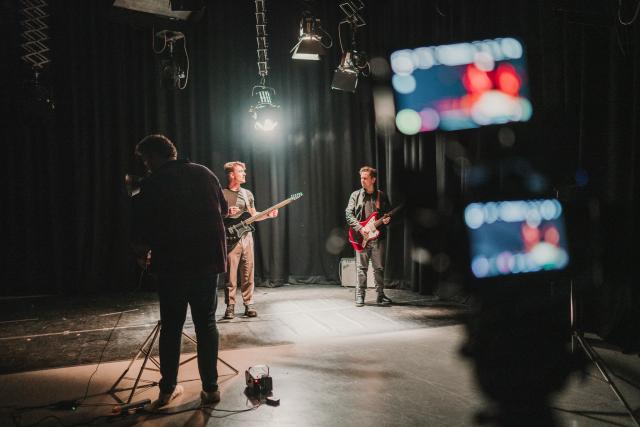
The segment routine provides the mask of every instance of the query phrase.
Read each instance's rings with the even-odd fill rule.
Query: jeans
[[[377,293],[383,293],[384,289],[384,273],[385,251],[385,241],[375,240],[368,244],[362,252],[356,252],[356,258],[357,276],[358,282],[356,288],[356,295],[364,294],[367,288],[367,273],[370,259],[374,272],[374,280]]]
[[[172,393],[176,386],[181,348],[183,326],[186,318],[187,306],[191,306],[191,313],[195,329],[197,342],[197,355],[198,367],[203,390],[208,392],[217,390],[217,363],[219,339],[215,316],[217,304],[216,286],[217,274],[203,274],[194,276],[171,274],[158,274],[158,290],[159,294],[161,326],[159,346],[161,381],[159,390],[163,393]]]

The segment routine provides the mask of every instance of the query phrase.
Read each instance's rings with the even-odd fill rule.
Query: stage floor
[[[487,404],[475,383],[469,362],[458,354],[466,332],[460,323],[468,308],[405,291],[391,289],[387,294],[398,303],[390,308],[373,305],[375,292],[368,293],[369,304],[361,308],[353,307],[353,289],[328,286],[287,286],[273,289],[257,288],[256,298],[259,317],[250,319],[241,315],[230,321],[220,321],[221,359],[241,372],[238,376],[223,362],[219,366],[222,401],[214,408],[199,409],[199,384],[195,360],[183,365],[179,375],[186,392],[162,415],[140,413],[118,418],[107,418],[116,400],[107,393],[155,325],[159,314],[155,295],[149,293],[69,299],[44,297],[3,301],[0,360],[4,375],[0,375],[0,425],[67,425],[74,424],[167,426],[171,425],[270,426],[449,426],[473,424],[473,414]],[[573,376],[565,389],[553,398],[554,413],[565,426],[633,425],[619,401],[590,364],[587,377]],[[596,349],[617,375],[614,379],[634,410],[640,406],[640,358],[600,348]],[[260,405],[244,396],[244,370],[261,363],[270,366],[275,395],[281,399],[280,407]],[[26,408],[82,398],[86,392],[88,397],[76,411]],[[143,385],[160,379],[154,365],[142,373]],[[156,387],[141,388],[132,400],[157,397]],[[182,357],[187,358],[194,349],[186,339]],[[135,363],[127,376],[136,376],[140,363]],[[189,318],[184,332],[194,334]],[[218,317],[222,316],[224,304],[219,302]],[[130,388],[131,380],[120,385]]]

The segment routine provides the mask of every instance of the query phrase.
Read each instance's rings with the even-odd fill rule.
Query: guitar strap
[[[246,211],[248,211],[249,203],[249,199],[246,193],[246,189],[245,189],[241,187],[239,192],[238,195],[240,197],[244,200],[245,206]]]

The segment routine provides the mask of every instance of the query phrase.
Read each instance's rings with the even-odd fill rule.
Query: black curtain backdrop
[[[241,160],[248,164],[248,188],[254,192],[259,210],[300,191],[304,198],[281,210],[279,219],[258,224],[256,257],[258,283],[271,286],[286,283],[338,283],[339,258],[354,256],[347,245],[328,251],[332,243],[345,237],[344,209],[349,193],[359,186],[357,171],[365,163],[379,168],[382,188],[387,189],[394,204],[408,197],[402,171],[419,170],[428,205],[437,206],[438,185],[450,198],[463,191],[462,169],[451,147],[462,147],[470,164],[492,157],[500,127],[446,135],[445,153],[437,153],[434,134],[409,137],[379,134],[375,127],[371,78],[360,78],[356,95],[329,90],[339,56],[336,26],[342,15],[334,1],[267,1],[270,83],[275,88],[283,117],[277,132],[267,137],[254,131],[248,114],[251,89],[257,78],[254,1],[210,1],[202,19],[185,30],[190,64],[189,84],[184,91],[161,88],[158,76],[159,56],[152,51],[152,29],[111,20],[111,0],[50,2],[48,20],[52,61],[42,78],[54,90],[55,113],[39,115],[21,84],[29,72],[21,59],[18,1],[2,2],[3,65],[2,105],[7,124],[2,127],[6,192],[2,205],[3,241],[7,244],[3,264],[3,295],[129,290],[136,283],[137,269],[128,245],[130,205],[122,184],[124,173],[143,173],[132,152],[136,142],[150,132],[163,132],[176,143],[181,156],[206,165],[224,181],[222,165],[229,160]],[[528,159],[547,176],[552,187],[569,199],[581,191],[601,201],[598,252],[617,256],[603,259],[603,269],[615,272],[616,280],[603,280],[601,313],[618,311],[622,300],[638,302],[638,289],[632,286],[632,252],[638,237],[638,180],[637,176],[640,93],[640,20],[626,26],[619,21],[633,18],[636,5],[630,1],[530,1],[397,0],[384,2],[367,2],[362,14],[368,24],[358,34],[359,47],[371,56],[387,57],[395,49],[514,35],[526,43],[534,114],[531,123],[511,127],[517,138],[512,152]],[[437,292],[438,283],[456,275],[412,261],[410,228],[400,220],[390,230],[390,247],[386,280],[425,293]],[[300,13],[311,8],[334,38],[334,46],[321,62],[292,61],[289,52],[297,37]],[[445,157],[445,182],[436,183],[436,155]],[[583,169],[589,177],[587,186],[576,185],[575,173]]]

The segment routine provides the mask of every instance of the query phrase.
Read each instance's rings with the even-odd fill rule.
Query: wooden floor
[[[474,414],[488,405],[476,384],[468,361],[460,356],[459,350],[466,337],[464,327],[457,324],[467,308],[404,291],[389,291],[389,295],[400,304],[393,307],[379,307],[372,304],[357,309],[352,303],[353,289],[300,286],[272,289],[259,289],[256,296],[259,316],[254,319],[241,317],[219,323],[222,343],[219,366],[222,401],[213,408],[200,408],[199,393],[200,387],[195,360],[181,367],[180,380],[186,391],[162,414],[140,412],[123,417],[110,416],[116,400],[107,393],[128,364],[133,350],[112,352],[128,356],[115,361],[11,373],[0,376],[0,425],[77,425],[212,426],[451,426],[473,424]],[[553,413],[562,425],[575,426],[634,425],[608,386],[599,380],[597,371],[590,364],[587,376],[573,375],[565,389],[552,399]],[[101,340],[86,341],[81,335],[98,334],[99,324],[87,318],[88,328],[59,331],[49,326],[38,335],[36,330],[22,329],[12,336],[2,328],[2,348],[14,347],[11,357],[2,356],[4,363],[30,357],[18,344],[56,337],[56,342],[66,339],[98,348],[84,354],[98,354],[106,346],[132,346],[133,338],[105,340],[116,322],[103,330]],[[601,348],[596,349],[616,375],[614,379],[633,409],[640,408],[640,358]],[[268,406],[245,396],[244,370],[260,363],[270,367],[275,393],[281,402],[279,407]],[[117,326],[121,338],[132,331],[144,338],[153,328],[158,309],[150,297],[139,301],[138,313]],[[61,401],[81,399],[86,393],[88,397],[76,411],[51,409],[50,405]],[[139,388],[133,400],[156,399],[157,387]],[[97,300],[92,317],[117,315],[107,312],[108,306]],[[159,380],[156,368],[142,372],[143,385]],[[128,373],[134,377],[141,369],[138,361]],[[41,347],[39,351],[56,354],[56,347]],[[121,311],[134,310],[133,306],[120,306]],[[128,397],[127,391],[118,393],[119,399]],[[47,357],[32,355],[37,359],[47,361]],[[183,358],[190,356],[186,345]],[[129,381],[120,385],[126,388],[133,383]],[[72,325],[82,326],[77,318]],[[522,365],[534,362],[525,358]]]
[[[82,297],[44,297],[0,300],[0,344],[4,350],[0,353],[0,374],[49,368],[121,360],[131,357],[156,325],[159,315],[158,298],[152,291]],[[356,309],[353,304],[353,288],[303,285],[256,289],[255,298],[259,316],[250,319],[243,316],[243,305],[236,307],[239,316],[232,320],[222,320],[225,307],[221,290],[217,310],[221,350],[297,343],[324,337],[343,336],[455,324],[460,322],[466,309],[463,305],[440,301],[433,297],[418,295],[408,291],[390,290],[397,302],[396,306],[380,308],[374,304],[375,292],[369,292],[366,309]],[[184,330],[193,336],[193,326],[189,312]],[[183,352],[195,352],[194,345],[185,339]]]

